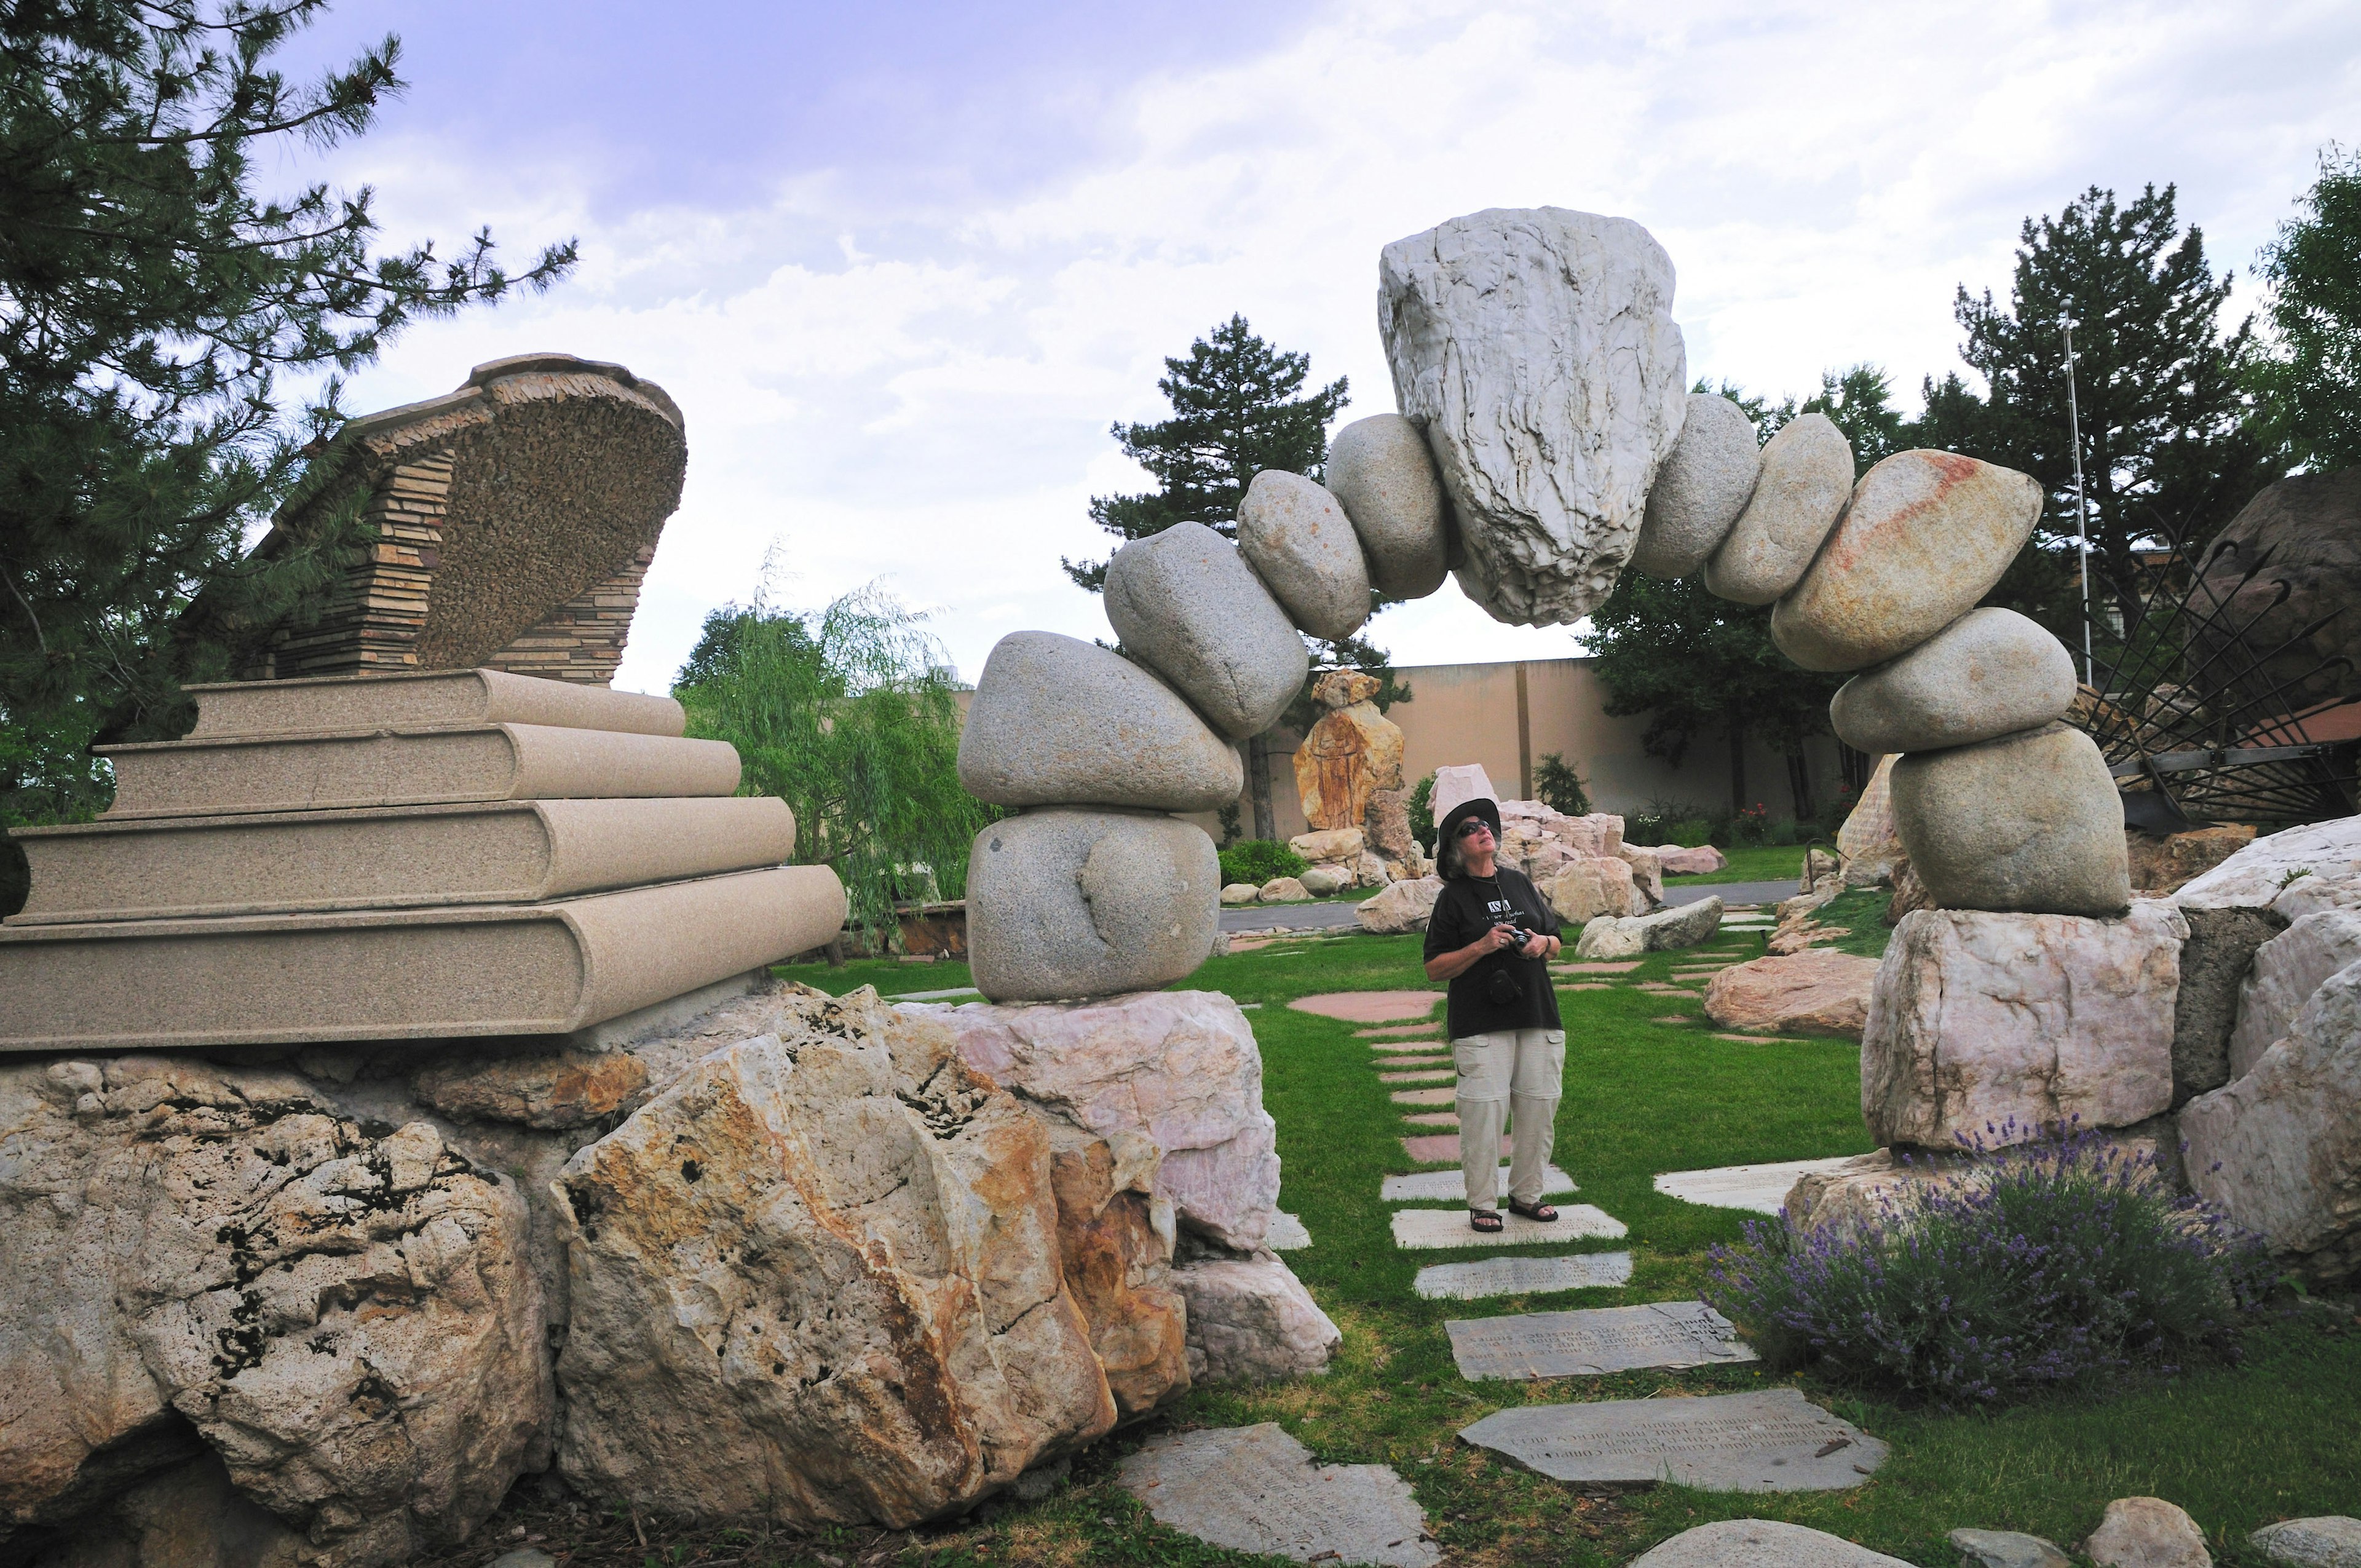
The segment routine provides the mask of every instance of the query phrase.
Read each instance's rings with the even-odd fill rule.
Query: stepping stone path
[[[1803,1176],[1834,1170],[1858,1157],[1848,1156],[1823,1159],[1741,1166],[1657,1175],[1653,1183],[1659,1193],[1697,1204],[1776,1215],[1783,1208],[1788,1192]]]
[[[1408,1483],[1386,1465],[1319,1465],[1303,1446],[1274,1422],[1240,1428],[1201,1430],[1151,1438],[1121,1465],[1121,1484],[1164,1525],[1222,1549],[1284,1556],[1297,1562],[1379,1564],[1389,1568],[1432,1568],[1442,1557]]]
[[[1554,1479],[1592,1486],[1642,1488],[1665,1482],[1719,1491],[1833,1490],[1854,1486],[1883,1463],[1888,1446],[1811,1403],[1797,1389],[1784,1387],[1735,1395],[1524,1406],[1499,1410],[1459,1431],[1462,1441],[1497,1452]]]
[[[1430,1052],[1436,1047],[1445,1043],[1439,1035],[1413,1041],[1373,1043],[1370,1047],[1374,1052],[1385,1054]]]
[[[1428,1299],[1476,1299],[1492,1296],[1536,1294],[1576,1289],[1619,1287],[1629,1282],[1633,1267],[1630,1252],[1609,1252],[1552,1257],[1514,1256],[1431,1266],[1421,1269],[1412,1283],[1415,1294]]]
[[[1458,1164],[1461,1159],[1459,1137],[1455,1134],[1405,1137],[1400,1140],[1409,1158],[1417,1164]],[[1510,1136],[1505,1134],[1500,1138],[1499,1153],[1505,1156],[1511,1152]]]
[[[1307,1249],[1312,1245],[1312,1239],[1300,1217],[1287,1212],[1276,1212],[1267,1232],[1266,1244],[1271,1250],[1279,1252]]]
[[[1456,1169],[1384,1177],[1379,1198],[1385,1202],[1435,1201],[1464,1202],[1466,1196],[1464,1170]],[[1570,1174],[1554,1165],[1545,1168],[1543,1197],[1578,1190]],[[1505,1188],[1509,1166],[1500,1166],[1497,1179]]]
[[[1388,1056],[1379,1058],[1379,1065],[1389,1069],[1399,1069],[1437,1067],[1452,1067],[1455,1058],[1449,1054],[1413,1055]]]
[[[1629,1568],[1911,1568],[1907,1562],[1869,1550],[1845,1539],[1806,1527],[1768,1519],[1724,1520],[1696,1527],[1670,1538],[1631,1563]]]
[[[1389,1096],[1393,1103],[1403,1105],[1435,1107],[1454,1104],[1456,1093],[1455,1087],[1444,1087],[1400,1091]]]
[[[1522,1314],[1488,1319],[1449,1321],[1445,1325],[1460,1373],[1468,1379],[1518,1379],[1599,1375],[1648,1368],[1682,1368],[1735,1364],[1758,1360],[1754,1352],[1737,1338],[1730,1321],[1700,1301],[1689,1300],[1583,1310]]]
[[[1442,1128],[1456,1128],[1460,1125],[1458,1114],[1455,1112],[1422,1113],[1405,1115],[1402,1119],[1406,1124],[1418,1126]]]
[[[1372,1024],[1428,1017],[1446,997],[1441,991],[1372,991],[1319,994],[1296,999],[1286,1003],[1290,1009],[1344,1021]]]
[[[1740,1043],[1757,1044],[1803,1044],[1807,1042],[1795,1039],[1768,1035],[1751,1035],[1730,1033],[1716,1033],[1713,1037]]]
[[[1455,1077],[1448,1069],[1439,1071],[1431,1069],[1423,1070],[1411,1070],[1378,1073],[1379,1081],[1389,1083],[1405,1083],[1432,1082]]]
[[[1626,973],[1640,967],[1641,960],[1626,961],[1588,961],[1554,964],[1550,966],[1552,972],[1561,974],[1618,974]]]
[[[1659,1025],[1691,1025],[1698,1021],[1692,1015],[1661,1015],[1651,1018],[1649,1022]]]
[[[1577,992],[1586,992],[1605,991],[1616,989],[1611,983],[1602,982],[1582,982],[1568,986],[1564,986],[1557,988]]]
[[[1356,1037],[1363,1039],[1378,1039],[1427,1034],[1439,1028],[1439,1025],[1429,1023],[1419,1023],[1356,1030]]]
[[[1628,1234],[1627,1226],[1591,1204],[1563,1205],[1556,1222],[1540,1222],[1504,1212],[1505,1229],[1496,1233],[1477,1233],[1470,1227],[1468,1211],[1464,1208],[1399,1210],[1391,1215],[1391,1231],[1396,1245],[1407,1251],[1529,1245],[1595,1237],[1620,1239]]]

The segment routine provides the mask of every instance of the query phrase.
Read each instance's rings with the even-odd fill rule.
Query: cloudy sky
[[[396,31],[411,88],[365,139],[278,172],[375,185],[387,241],[456,240],[485,223],[519,259],[543,240],[579,236],[582,268],[555,291],[414,330],[353,384],[347,406],[364,411],[448,390],[479,360],[544,348],[620,361],[667,388],[686,411],[691,452],[686,493],[659,550],[619,685],[662,690],[711,607],[767,589],[774,603],[809,608],[873,579],[923,610],[969,679],[997,636],[1025,627],[1104,635],[1097,600],[1066,583],[1058,558],[1105,554],[1084,512],[1089,495],[1145,487],[1106,433],[1110,421],[1161,417],[1160,361],[1233,313],[1353,389],[1345,420],[1393,408],[1375,321],[1376,255],[1386,242],[1482,207],[1554,204],[1633,217],[1674,257],[1691,372],[1773,393],[1812,390],[1822,369],[1872,360],[1906,389],[1957,364],[1953,289],[2005,291],[2019,224],[2094,183],[2125,192],[2169,181],[2251,309],[2250,265],[2330,141],[2361,137],[2361,10],[2347,0],[2227,0],[2145,5],[1765,3],[1309,5],[1232,0],[835,5],[593,0],[343,0],[290,57],[318,63]],[[1566,655],[1570,633],[1497,626],[1452,588],[1375,620],[1371,634],[1403,663]]]

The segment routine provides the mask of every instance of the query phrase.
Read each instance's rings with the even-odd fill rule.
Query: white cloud
[[[356,385],[354,407],[383,406],[448,388],[476,361],[533,346],[620,359],[667,387],[688,415],[691,479],[650,578],[622,685],[660,687],[713,604],[748,597],[773,539],[796,574],[790,597],[813,604],[878,576],[928,609],[971,674],[999,634],[1025,626],[1103,635],[1097,606],[1058,572],[1058,556],[1104,553],[1082,510],[1089,494],[1143,483],[1105,436],[1110,420],[1157,417],[1160,359],[1237,309],[1271,340],[1312,354],[1315,377],[1350,375],[1356,416],[1392,406],[1373,309],[1376,251],[1386,241],[1484,205],[1563,204],[1628,214],[1649,225],[1676,259],[1693,371],[1776,392],[1811,387],[1822,368],[1873,359],[1908,388],[1954,365],[1953,286],[2004,291],[2019,219],[2057,209],[2083,185],[2180,181],[2184,216],[2204,224],[2216,267],[2245,264],[2361,98],[2361,21],[2344,5],[2078,6],[2004,0],[1982,5],[1545,5],[1342,7],[1265,54],[1142,79],[1115,101],[1116,155],[1056,176],[1021,196],[951,208],[914,171],[906,204],[892,185],[797,170],[733,211],[594,209],[594,170],[551,159],[525,168],[413,129],[340,154],[339,176],[377,181],[390,236],[492,223],[508,241],[573,230],[585,240],[582,275],[550,295],[418,329]],[[1375,630],[1407,663],[1568,652],[1566,633],[1497,627],[1450,590],[1379,620]],[[661,137],[662,104],[634,111]]]

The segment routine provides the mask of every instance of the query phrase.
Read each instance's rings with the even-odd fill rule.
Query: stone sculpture
[[[2221,623],[2234,628],[2273,678],[2295,684],[2290,695],[2301,704],[2361,697],[2361,466],[2332,473],[2295,475],[2265,487],[2216,536],[2205,559],[2204,581],[2227,604]]]
[[[1363,829],[1376,792],[1401,789],[1403,733],[1369,701],[1379,687],[1376,678],[1356,670],[1338,670],[1323,674],[1314,682],[1313,698],[1327,710],[1306,736],[1293,757],[1297,784],[1305,817],[1314,830]]]
[[[1841,514],[1852,482],[1853,460],[1850,444],[1825,414],[1806,414],[1783,426],[1761,450],[1759,473],[1746,505],[1724,535],[1715,542],[1706,565],[1706,587],[1719,597],[1748,604],[1771,603],[1796,584]]]
[[[1698,569],[1728,536],[1752,498],[1762,464],[1753,422],[1726,396],[1691,393],[1681,432],[1651,488],[1631,566],[1651,576],[1675,581]]]

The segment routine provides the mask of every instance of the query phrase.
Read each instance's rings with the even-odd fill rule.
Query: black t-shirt
[[[1500,1030],[1563,1027],[1545,959],[1523,958],[1513,946],[1488,955],[1448,983],[1447,1031],[1453,1039]],[[1468,946],[1496,924],[1512,921],[1531,932],[1555,936],[1562,926],[1553,908],[1521,872],[1502,865],[1491,878],[1461,877],[1445,880],[1428,923],[1423,957],[1430,959]],[[1514,995],[1505,1002],[1493,999],[1492,976],[1506,973],[1514,984]]]

